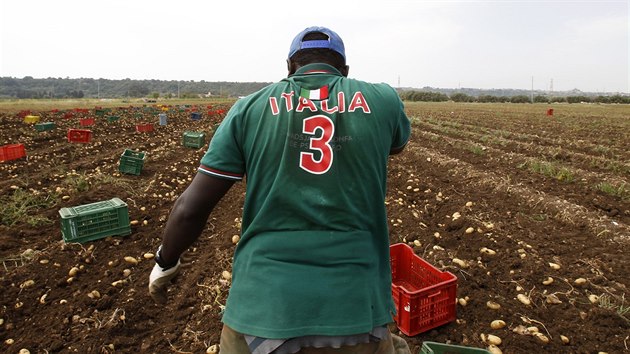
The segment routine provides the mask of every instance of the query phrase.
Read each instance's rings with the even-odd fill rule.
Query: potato
[[[218,346],[215,344],[207,348],[206,353],[209,354],[214,354],[218,353]]]
[[[545,285],[551,285],[549,284],[553,283],[554,279],[551,277],[547,277],[546,279],[542,281],[542,284]]]
[[[490,325],[492,329],[500,329],[505,327],[506,325],[505,321],[501,320],[493,320]]]
[[[530,305],[531,303],[531,301],[527,295],[523,294],[518,294],[517,297],[518,300],[522,303],[526,305]]]
[[[565,344],[569,344],[570,341],[569,338],[563,335],[560,335],[560,338],[564,345]]]
[[[465,206],[467,207],[471,207],[473,204],[474,203],[470,201],[466,203]]]
[[[502,352],[500,348],[499,348],[495,345],[489,345],[487,348],[488,351],[492,354],[502,354]]]
[[[465,261],[457,258],[453,258],[452,261],[452,262],[456,264],[462,268],[468,268],[469,266],[468,262]]]
[[[232,243],[234,244],[238,244],[238,243],[240,240],[240,236],[238,235],[233,235],[232,238]]]
[[[466,306],[467,304],[467,300],[463,298],[459,298],[458,301],[458,303],[462,306]]]
[[[420,241],[416,239],[416,240],[413,241],[414,245],[414,246],[418,247],[422,247],[420,246],[422,245]]]
[[[587,280],[584,278],[578,278],[574,280],[574,284],[580,286],[586,284]]]
[[[561,266],[559,264],[550,262],[548,263],[549,265],[552,269],[557,270],[561,268]]]
[[[73,267],[69,270],[68,274],[70,277],[74,277],[78,274],[79,270],[79,268],[77,267]]]
[[[484,343],[491,345],[495,345],[497,346],[501,344],[502,342],[501,338],[497,336],[489,334],[481,334],[481,338]]]
[[[476,230],[472,227],[468,227],[465,231],[466,234],[470,234],[474,232]]]
[[[486,305],[487,305],[488,308],[495,310],[497,310],[501,308],[501,305],[496,302],[492,301],[487,301]]]
[[[30,279],[28,280],[27,280],[21,284],[20,283],[20,287],[21,289],[30,287],[34,285],[35,283],[35,281],[31,279]]]
[[[232,274],[228,271],[223,271],[222,274],[222,278],[226,280],[231,280],[232,278]]]
[[[125,256],[124,259],[127,263],[129,263],[133,265],[137,265],[138,264],[138,260],[136,258],[129,256]]]
[[[487,247],[482,247],[480,250],[480,252],[485,254],[488,255],[495,255],[496,253],[497,252],[491,249],[485,248]]]
[[[146,252],[148,253],[144,253],[143,256],[143,258],[148,259],[152,259],[156,256],[152,253]]]
[[[137,220],[131,220],[130,223],[130,225],[138,225],[139,223],[139,221]]]
[[[546,344],[549,343],[549,338],[545,335],[539,332],[540,333],[536,333],[535,336],[537,339]]]
[[[589,301],[592,303],[597,303],[599,300],[599,296],[594,294],[592,294],[588,296]]]

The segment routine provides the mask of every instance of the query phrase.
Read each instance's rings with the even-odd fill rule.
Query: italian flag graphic
[[[311,100],[320,100],[327,99],[328,97],[328,87],[327,85],[315,90],[309,90],[302,88],[301,87],[300,96]]]

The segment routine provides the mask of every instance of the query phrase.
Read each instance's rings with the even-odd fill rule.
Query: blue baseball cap
[[[301,32],[293,39],[289,52],[288,58],[290,58],[298,51],[302,49],[319,48],[326,48],[334,51],[340,54],[344,60],[346,60],[344,43],[337,33],[325,27],[313,26],[307,28]],[[328,40],[311,40],[303,41],[303,39],[307,34],[317,32],[322,33],[328,36]]]

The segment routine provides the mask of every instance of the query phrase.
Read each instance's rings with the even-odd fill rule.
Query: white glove
[[[156,263],[150,274],[149,285],[149,292],[151,296],[156,303],[163,304],[167,302],[167,287],[170,283],[170,282],[178,273],[180,265],[180,261],[178,260],[177,264],[174,266],[165,270]]]

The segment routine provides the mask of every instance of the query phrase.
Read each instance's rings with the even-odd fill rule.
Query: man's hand
[[[154,301],[159,304],[163,304],[167,302],[167,287],[170,283],[170,282],[178,273],[180,265],[179,259],[176,265],[165,270],[156,263],[150,275],[149,286],[149,292]]]

